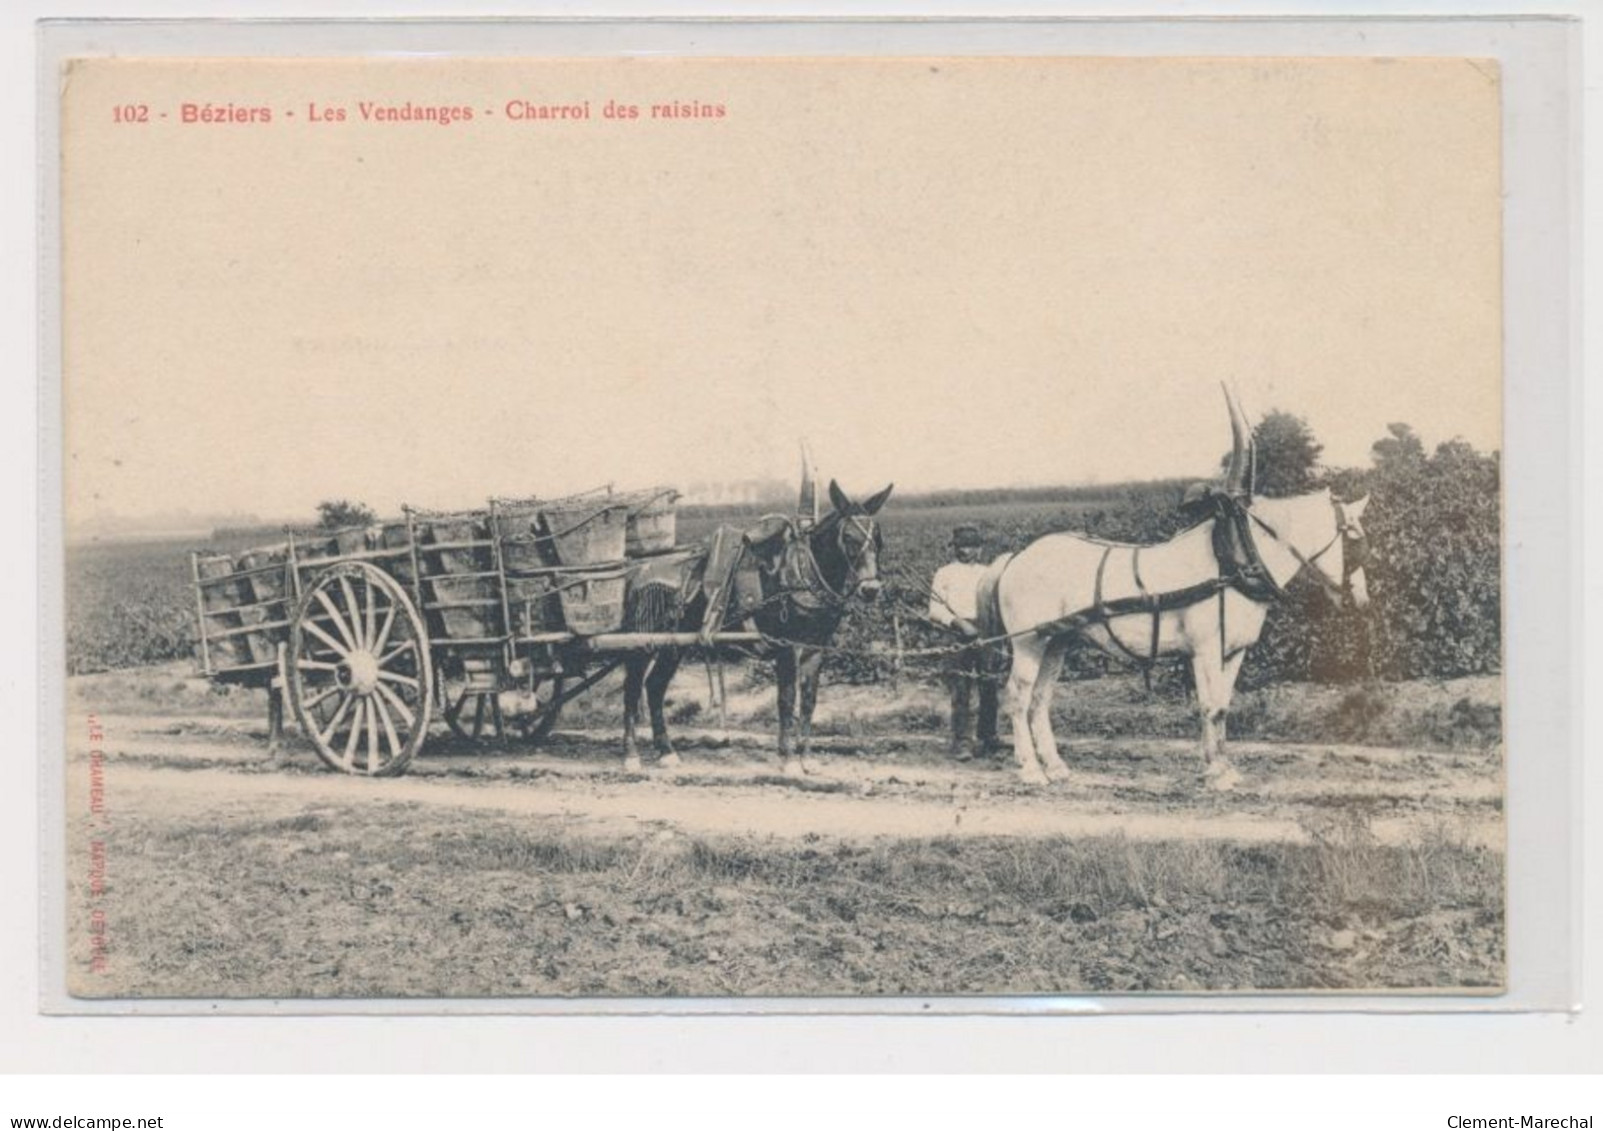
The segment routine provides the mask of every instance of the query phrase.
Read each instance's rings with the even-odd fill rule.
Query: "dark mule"
[[[804,773],[823,655],[853,599],[873,599],[881,587],[878,570],[882,540],[875,516],[893,491],[891,485],[861,504],[851,501],[833,480],[828,491],[834,509],[807,530],[785,516],[770,516],[745,534],[736,568],[728,578],[697,576],[690,585],[642,584],[631,588],[625,628],[633,632],[704,631],[709,600],[723,610],[718,627],[733,628],[746,621],[776,642],[764,647],[775,659],[778,695],[779,747],[785,773]],[[653,743],[664,766],[679,764],[667,734],[662,702],[683,655],[681,648],[659,648],[632,654],[626,662],[625,699],[625,767],[639,768],[636,723],[643,690],[652,726]],[[718,573],[716,561],[707,573]]]

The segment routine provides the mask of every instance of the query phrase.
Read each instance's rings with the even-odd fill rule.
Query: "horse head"
[[[1356,608],[1366,607],[1368,600],[1365,566],[1371,554],[1361,520],[1368,503],[1368,496],[1345,504],[1335,500],[1327,490],[1284,499],[1255,499],[1256,447],[1251,427],[1227,385],[1224,390],[1230,416],[1233,444],[1226,472],[1224,493],[1245,511],[1253,528],[1255,542],[1276,585],[1282,588],[1300,569],[1311,569],[1337,604],[1349,597]]]
[[[1366,495],[1346,504],[1333,500],[1341,542],[1339,557],[1341,564],[1342,585],[1350,596],[1355,607],[1360,609],[1367,606],[1369,599],[1365,569],[1372,555],[1368,536],[1361,521],[1370,497]]]
[[[821,574],[827,583],[842,597],[860,596],[872,600],[880,591],[882,584],[878,575],[878,559],[882,546],[882,537],[875,516],[892,493],[894,483],[860,504],[851,500],[833,479],[827,490],[834,510],[822,518],[809,534],[810,547]]]

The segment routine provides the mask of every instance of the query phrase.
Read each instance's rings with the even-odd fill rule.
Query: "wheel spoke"
[[[389,710],[381,696],[374,696],[370,701],[373,708],[375,708],[383,727],[390,746],[392,758],[400,754],[402,745],[396,732]]]
[[[354,754],[357,743],[363,729],[366,712],[366,701],[362,699],[356,699],[356,711],[352,726],[348,735],[343,753],[343,762],[347,768],[354,768]]]
[[[328,613],[338,634],[346,642],[341,651],[357,651],[357,645],[341,614],[327,594],[321,587],[314,591],[316,598]],[[314,627],[308,620],[307,627]]]
[[[333,684],[315,697],[304,703],[304,709],[309,712],[334,695],[343,693],[345,689],[337,684]]]
[[[390,633],[396,620],[397,607],[392,603],[387,610],[385,619],[374,640],[371,650],[376,654],[382,652],[388,642]]]
[[[408,640],[380,658],[378,663],[381,668],[387,668],[391,661],[410,650],[415,650],[415,642]]]
[[[366,640],[369,646],[369,650],[375,653],[379,651],[380,647],[375,641],[376,616],[375,603],[375,587],[370,583],[365,586],[365,620]]]
[[[361,616],[361,607],[352,588],[349,578],[342,575],[338,579],[345,601],[348,617],[349,626],[356,639],[356,647],[366,648],[366,638],[364,634]]]
[[[386,686],[381,683],[376,686],[376,691],[393,706],[404,726],[409,729],[413,728],[416,724],[417,718],[403,700]]]
[[[377,673],[379,679],[396,683],[414,689],[419,688],[419,682],[414,678],[397,673],[381,670]]]
[[[478,739],[482,733],[485,714],[485,697],[482,693],[476,696],[476,707],[473,728],[473,738]]]
[[[378,769],[379,735],[377,716],[377,704],[375,699],[370,698],[365,702],[367,721],[367,769],[370,774]]]
[[[339,655],[344,656],[351,650],[319,628],[317,624],[308,619],[303,622],[303,627],[319,638]]]
[[[300,658],[297,662],[297,667],[304,671],[320,671],[337,672],[342,669],[343,664]]]
[[[354,700],[351,695],[346,694],[336,708],[334,713],[327,725],[317,736],[320,745],[328,745]]]

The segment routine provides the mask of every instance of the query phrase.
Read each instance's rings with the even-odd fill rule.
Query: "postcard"
[[[66,552],[65,988],[74,999],[894,1000],[1032,995],[1499,994],[1508,986],[1503,681],[1503,327],[1500,68],[1482,57],[464,57],[343,58],[71,57],[60,71],[62,392]]]

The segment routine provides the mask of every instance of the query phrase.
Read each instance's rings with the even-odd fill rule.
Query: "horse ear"
[[[894,483],[892,483],[864,503],[862,509],[866,515],[875,515],[889,498],[894,488]]]
[[[1361,519],[1370,500],[1370,496],[1366,495],[1354,501],[1344,505],[1343,510],[1348,518],[1355,521]]]
[[[843,514],[851,509],[852,504],[840,487],[835,479],[831,479],[828,489],[831,501],[835,509]]]

